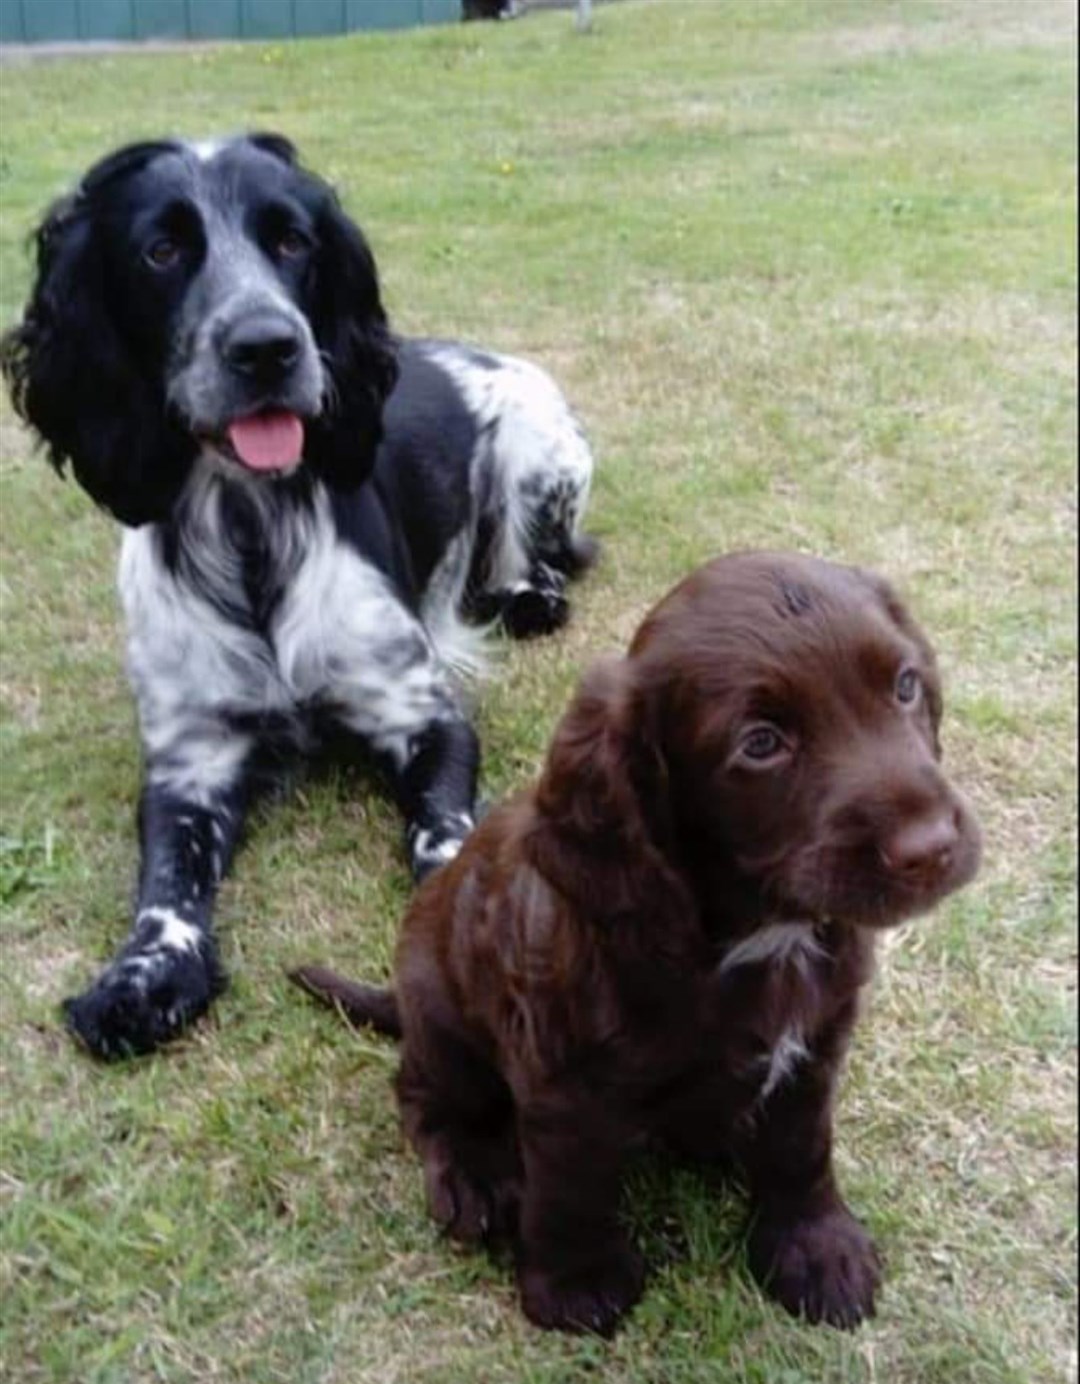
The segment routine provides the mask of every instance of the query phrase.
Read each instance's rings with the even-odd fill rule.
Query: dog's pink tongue
[[[269,411],[235,420],[227,429],[229,440],[240,459],[249,467],[258,471],[284,469],[297,463],[301,456],[304,432],[302,421],[294,414],[282,411]]]

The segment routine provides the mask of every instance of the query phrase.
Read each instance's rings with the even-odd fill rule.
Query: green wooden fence
[[[338,34],[359,29],[384,29],[456,21],[461,17],[461,0],[0,0],[0,43],[23,43],[166,39],[186,40],[271,39]]]

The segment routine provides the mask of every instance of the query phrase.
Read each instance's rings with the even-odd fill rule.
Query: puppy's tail
[[[369,1027],[381,1034],[398,1039],[402,1038],[402,1025],[396,997],[393,991],[351,981],[322,966],[306,965],[288,972],[289,979],[318,1000],[339,1010],[348,1022],[357,1027]]]

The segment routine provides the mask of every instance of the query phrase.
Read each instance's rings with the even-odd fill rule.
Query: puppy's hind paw
[[[519,1286],[523,1310],[530,1321],[541,1328],[580,1333],[591,1333],[608,1338],[613,1336],[622,1318],[640,1299],[644,1284],[644,1263],[637,1251],[628,1246],[606,1258],[571,1270],[544,1270],[524,1265],[519,1270]]]

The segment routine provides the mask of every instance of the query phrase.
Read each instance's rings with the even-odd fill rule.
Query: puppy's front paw
[[[198,929],[183,924],[188,933],[170,941],[153,940],[153,930],[141,925],[136,938],[85,992],[62,1002],[68,1028],[92,1054],[107,1061],[150,1052],[178,1034],[206,1010],[213,998],[224,989],[225,982],[211,940]]]
[[[577,1332],[590,1332],[605,1337],[612,1336],[622,1317],[640,1299],[644,1283],[644,1263],[636,1250],[626,1245],[604,1258],[567,1269],[541,1269],[524,1264],[519,1269],[519,1286],[523,1310],[530,1321],[541,1328]]]
[[[874,1299],[881,1280],[881,1262],[869,1235],[843,1205],[816,1217],[791,1221],[763,1215],[751,1233],[748,1250],[750,1269],[763,1288],[790,1312],[811,1322],[823,1322],[848,1330],[874,1314]]]

